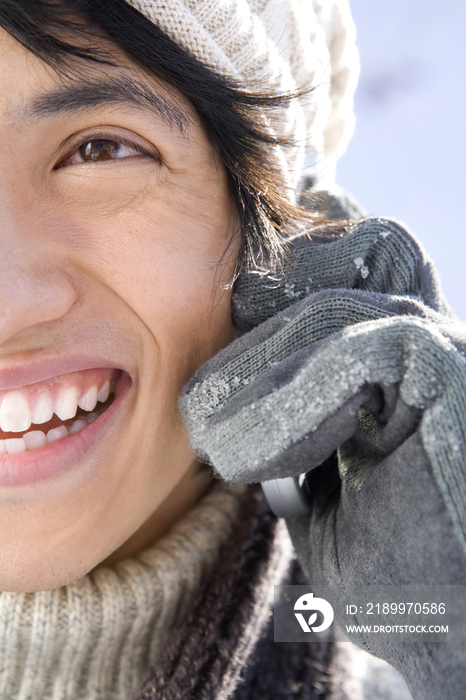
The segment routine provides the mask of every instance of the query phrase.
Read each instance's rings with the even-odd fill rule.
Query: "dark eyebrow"
[[[188,131],[190,124],[190,119],[181,107],[161,94],[157,94],[136,80],[130,79],[125,76],[93,80],[82,80],[66,83],[33,98],[26,111],[25,118],[39,119],[57,115],[71,113],[106,104],[131,104],[145,109],[149,108],[153,111],[171,128],[177,128],[183,135]]]

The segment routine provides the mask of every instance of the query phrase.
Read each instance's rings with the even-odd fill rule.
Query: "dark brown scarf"
[[[239,525],[222,551],[218,565],[197,596],[190,614],[173,634],[172,638],[141,688],[136,700],[329,700],[331,692],[328,671],[333,654],[334,644],[328,641],[317,644],[295,643],[274,643],[273,638],[273,621],[267,608],[257,617],[257,593],[269,580],[276,550],[280,547],[280,534],[276,519],[270,512],[259,490],[254,490],[244,503]],[[292,559],[283,584],[306,583],[296,561]],[[231,659],[237,659],[234,687],[225,692],[225,676],[232,671]]]

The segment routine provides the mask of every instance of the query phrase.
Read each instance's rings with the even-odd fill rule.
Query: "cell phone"
[[[290,477],[266,481],[261,484],[263,492],[270,508],[277,517],[284,517],[284,518],[308,515],[311,511],[311,502],[309,488],[306,481],[306,474],[302,474],[297,477]]]

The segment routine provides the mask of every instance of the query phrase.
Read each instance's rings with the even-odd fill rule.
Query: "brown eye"
[[[149,158],[153,160],[156,157],[151,153],[135,144],[122,140],[124,139],[100,138],[93,138],[83,142],[72,154],[62,161],[58,163],[55,169],[59,169],[73,165],[93,163],[116,160],[128,159],[136,157],[142,158]]]
[[[79,154],[81,157],[83,162],[93,162],[107,160],[117,157],[121,148],[121,144],[115,141],[105,140],[94,140],[84,143],[79,149]]]

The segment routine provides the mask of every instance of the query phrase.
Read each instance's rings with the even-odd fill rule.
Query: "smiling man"
[[[334,583],[342,591],[369,584],[427,583],[462,586],[466,583],[465,458],[466,371],[463,333],[443,300],[432,265],[411,235],[397,223],[365,217],[349,197],[324,191],[317,180],[329,182],[353,127],[352,100],[358,66],[347,0],[253,1],[0,0],[0,532],[0,700],[156,700],[257,700],[343,698],[351,683],[375,682],[369,655],[361,651],[355,662],[342,659],[340,643],[332,630],[318,643],[275,644],[271,614],[274,584]],[[384,658],[405,676],[414,700],[442,700],[447,676],[449,700],[461,700],[466,673],[461,653],[437,644],[394,646],[381,640],[356,638],[357,644]],[[309,500],[308,514],[277,522],[255,482],[308,473],[299,481]],[[380,697],[394,685],[399,700],[410,697],[400,677],[385,663]]]
[[[176,699],[188,698],[196,684],[209,697],[242,693],[271,692],[271,684],[285,690],[301,679],[310,687],[322,674],[304,662],[310,652],[304,645],[269,660],[284,669],[275,680],[262,668],[257,679],[242,683],[263,630],[271,647],[269,617],[273,585],[286,577],[291,555],[289,540],[255,493],[216,484],[194,452],[178,406],[181,390],[199,367],[234,339],[231,305],[232,283],[241,268],[272,264],[281,251],[283,235],[293,217],[313,218],[297,207],[294,193],[303,159],[301,139],[307,119],[313,149],[323,146],[322,120],[331,103],[330,84],[321,90],[321,103],[308,114],[290,96],[297,84],[289,74],[288,60],[266,43],[255,13],[241,17],[232,3],[231,27],[244,25],[243,45],[254,49],[248,60],[258,72],[247,85],[234,61],[247,55],[234,50],[227,70],[214,71],[209,57],[222,52],[212,35],[199,44],[197,22],[179,28],[185,39],[179,41],[166,24],[171,14],[186,21],[190,11],[161,6],[160,23],[121,0],[45,2],[41,0],[0,0],[0,197],[2,212],[0,295],[0,525],[3,535],[0,547],[0,698],[99,700],[134,697],[149,671],[157,669],[140,692],[147,698],[165,689]],[[341,81],[332,114],[337,123],[328,158],[346,138],[337,131],[352,121],[351,98],[355,80]],[[334,4],[347,23],[339,31],[348,48],[334,71],[342,76],[349,64],[357,65],[346,4]],[[320,40],[319,57],[301,77],[310,85],[332,55],[326,41]],[[333,645],[327,641],[313,658],[326,668],[331,663]],[[311,34],[323,21],[313,12],[306,18]],[[291,29],[302,16],[283,4]],[[182,653],[176,630],[197,651]],[[195,670],[205,656],[206,672]],[[274,89],[264,89],[273,72]]]
[[[217,278],[219,262],[238,226],[226,174],[189,102],[173,90],[147,83],[136,69],[99,67],[63,85],[63,79],[4,33],[1,46],[1,169],[9,177],[2,182],[3,221],[2,254],[1,394],[0,425],[3,433],[0,481],[6,498],[0,514],[3,531],[8,530],[15,545],[2,554],[0,585],[5,591],[58,587],[82,576],[126,542],[124,556],[134,553],[127,540],[132,536],[138,547],[150,542],[198,498],[210,480],[192,451],[176,405],[182,387],[200,365],[233,338],[229,292],[220,290],[233,276],[236,255],[221,267],[222,280]],[[167,517],[150,518],[168,496]]]

